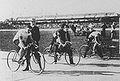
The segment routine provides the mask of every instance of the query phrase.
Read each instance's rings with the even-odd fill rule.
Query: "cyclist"
[[[101,44],[101,32],[95,31],[93,31],[88,37],[88,42],[87,40],[88,48],[86,50],[84,57],[85,59],[87,52],[88,52],[90,47],[92,43],[94,44],[93,47],[93,51],[91,52],[95,53],[95,49],[96,49],[98,54],[101,58],[102,60],[103,58],[103,56],[99,46],[97,46]]]
[[[19,63],[21,59],[22,61],[23,56],[25,55],[24,51],[25,51],[27,45],[29,44],[28,39],[29,38],[31,38],[31,32],[30,32],[32,28],[31,26],[26,26],[26,28],[24,29],[20,29],[16,34],[13,39],[13,43],[18,46],[18,53],[20,56],[19,60],[18,61]]]
[[[31,34],[31,40],[30,38],[31,42],[33,42],[35,46],[32,45],[29,49],[28,47],[27,55],[25,56],[26,58],[27,65],[24,71],[28,71],[29,70],[30,60],[30,54],[32,50],[34,53],[35,58],[38,60],[39,65],[40,69],[41,67],[40,57],[38,51],[39,51],[39,47],[40,33],[39,29],[36,25],[36,20],[34,19],[32,19],[31,26],[32,27]],[[37,47],[37,48],[36,49],[36,47]]]
[[[73,62],[72,50],[71,49],[69,49],[69,47],[67,47],[66,43],[69,41],[69,43],[72,43],[70,42],[70,35],[68,31],[69,26],[65,24],[62,24],[61,29],[58,30],[53,34],[54,37],[53,40],[51,44],[53,44],[53,42],[58,42],[58,45],[56,46],[56,52],[67,52],[69,56],[70,64],[74,64],[74,62]],[[58,61],[55,59],[55,64]],[[50,48],[52,45],[50,45]],[[56,40],[55,40],[56,39]],[[56,53],[55,53],[56,54]],[[56,55],[55,56],[56,56]]]
[[[61,29],[59,29],[54,33],[53,34],[52,42],[51,43],[49,47],[50,48],[50,52],[53,52],[52,48],[54,43],[59,42],[58,38],[59,40],[59,31],[64,31],[64,28],[65,24],[62,24],[60,28]]]

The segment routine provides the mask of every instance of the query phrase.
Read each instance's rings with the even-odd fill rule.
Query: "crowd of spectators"
[[[91,26],[91,27],[96,28],[101,28],[101,26],[105,23],[76,23],[74,24],[72,23],[67,24],[70,26],[68,27],[74,28],[75,27],[77,29],[81,29],[85,30]],[[25,24],[19,25],[17,24],[15,25],[11,23],[5,22],[0,22],[0,29],[21,29],[25,27],[26,25]],[[50,24],[37,24],[37,26],[41,29],[46,29],[59,28],[61,24],[62,23],[54,23],[56,24],[52,23]],[[116,23],[116,28],[119,28],[119,23]],[[111,28],[111,23],[109,23],[107,27],[110,28]],[[75,31],[75,30],[74,29],[74,31]]]

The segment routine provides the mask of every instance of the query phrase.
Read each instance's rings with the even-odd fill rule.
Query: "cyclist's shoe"
[[[28,67],[23,70],[24,71],[29,71],[29,67]]]
[[[55,59],[54,64],[57,64],[57,60],[56,61]]]
[[[69,63],[73,65],[76,63]]]
[[[86,55],[83,55],[83,58],[86,58]]]

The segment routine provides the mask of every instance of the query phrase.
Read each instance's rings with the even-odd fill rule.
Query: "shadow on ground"
[[[106,67],[120,67],[120,64],[114,64],[102,63],[81,63],[75,66],[88,66],[86,65],[91,66]],[[56,64],[61,64],[69,66],[67,63],[58,63]],[[73,66],[74,68],[74,65],[70,65]]]
[[[108,71],[75,71],[77,70],[68,71],[56,70],[52,71],[48,70],[49,71],[45,71],[41,74],[47,74],[47,75],[51,74],[60,75],[67,75],[74,76],[87,75],[110,75],[111,76],[115,74],[120,74],[120,72],[116,72]]]
[[[92,63],[82,64],[83,63],[79,64],[79,66],[86,65],[92,66],[105,67],[112,67],[110,66],[115,67],[120,67],[120,64],[107,64],[103,63],[105,64]]]

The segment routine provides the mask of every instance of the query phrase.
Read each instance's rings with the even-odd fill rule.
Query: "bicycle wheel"
[[[31,71],[35,74],[40,74],[44,71],[45,67],[45,59],[43,55],[43,53],[42,55],[39,51],[40,58],[39,56],[40,60],[38,63],[38,58],[34,58],[36,57],[33,55],[31,56],[30,63],[30,67]],[[41,68],[40,66],[41,64]]]
[[[110,58],[110,54],[111,54],[108,50],[105,54],[104,52],[104,58],[107,60],[111,59]]]
[[[109,60],[111,57],[111,52],[110,51],[111,49],[106,48],[102,48],[102,52],[103,56],[104,59]]]
[[[8,53],[7,58],[7,64],[9,68],[12,72],[16,72],[20,67],[20,64],[18,64],[17,60],[18,62],[18,57],[19,57],[17,52],[14,50],[12,50]]]
[[[78,65],[80,61],[81,57],[81,56],[77,50],[73,48],[71,48],[72,50],[72,52],[73,56],[72,54],[73,61],[75,64],[73,65]],[[65,59],[68,65],[69,63],[70,65],[69,57],[68,53],[65,53]]]
[[[84,57],[86,50],[88,47],[88,45],[82,45],[79,50],[79,54],[80,53],[82,57]]]
[[[50,53],[50,48],[48,47],[47,46],[44,50],[44,52],[45,62],[49,64],[53,64],[54,62],[54,52]]]

